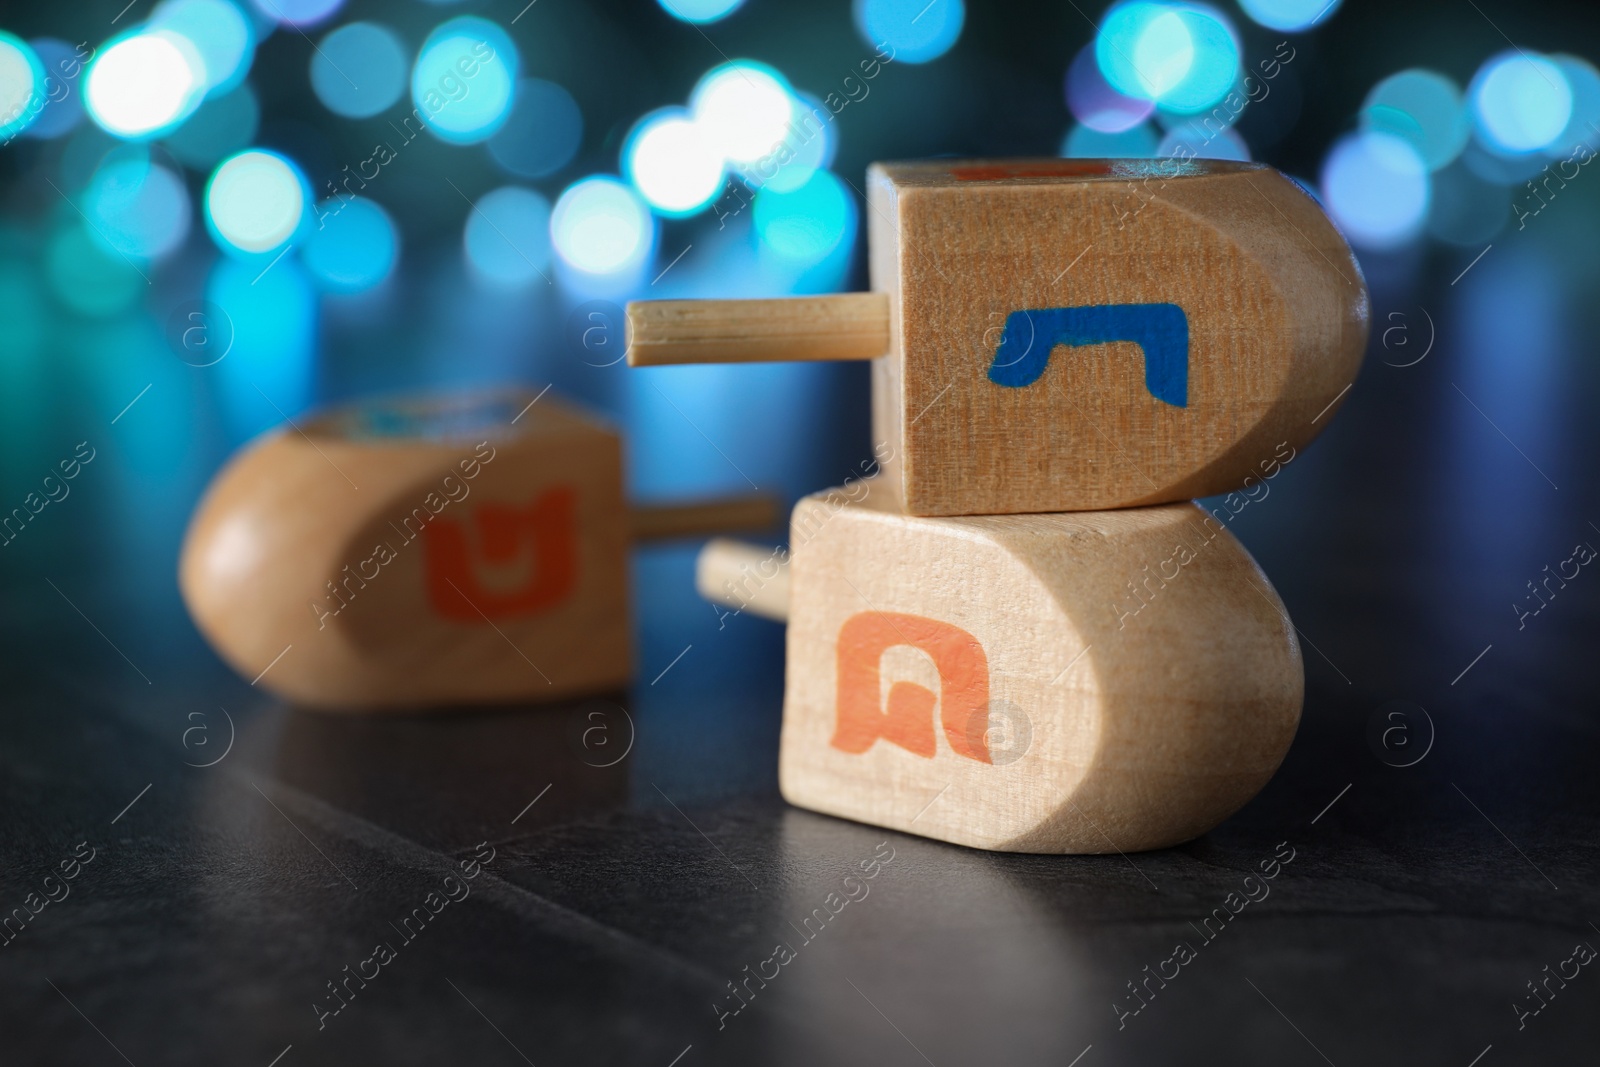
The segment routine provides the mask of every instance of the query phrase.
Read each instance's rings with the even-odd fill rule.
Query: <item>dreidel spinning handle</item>
[[[648,542],[681,538],[690,539],[726,532],[752,532],[770,529],[780,522],[782,511],[776,498],[767,495],[750,494],[668,504],[634,504],[629,507],[630,537],[633,542]]]
[[[744,300],[671,300],[630,302],[627,308],[628,360],[634,367],[697,363],[723,363],[868,360],[888,354],[890,345],[890,313],[888,297],[881,293],[849,293],[824,296]]]
[[[769,548],[720,536],[707,542],[697,556],[695,582],[697,592],[708,601],[733,609],[735,614],[746,612],[780,622],[788,621],[790,602],[790,580],[787,554],[783,549]]]

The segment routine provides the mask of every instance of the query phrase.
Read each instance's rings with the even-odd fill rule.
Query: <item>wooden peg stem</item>
[[[788,619],[790,578],[786,551],[723,538],[717,538],[708,542],[698,554],[696,569],[696,589],[706,600],[743,612],[782,622]]]
[[[633,541],[653,541],[707,536],[714,533],[764,531],[779,525],[781,512],[777,499],[764,495],[749,495],[692,502],[661,505],[635,505],[630,508],[630,530]]]
[[[630,302],[627,307],[629,364],[639,366],[699,363],[763,362],[870,359],[886,355],[890,344],[890,314],[887,296],[871,292],[794,298],[746,300],[682,300]]]

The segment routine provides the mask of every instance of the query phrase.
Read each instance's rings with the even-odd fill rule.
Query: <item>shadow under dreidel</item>
[[[622,691],[558,704],[460,710],[448,715],[334,716],[295,710],[284,716],[270,771],[281,783],[311,794],[330,805],[429,846],[449,850],[479,839],[501,840],[583,812],[616,809],[626,804],[635,726]]]

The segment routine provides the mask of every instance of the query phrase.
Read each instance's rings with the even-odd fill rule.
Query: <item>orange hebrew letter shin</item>
[[[849,618],[840,629],[837,646],[838,668],[837,723],[831,745],[848,753],[864,753],[880,738],[929,759],[937,753],[933,714],[937,701],[946,738],[954,753],[985,763],[991,762],[986,743],[988,692],[988,666],[983,648],[971,634],[950,624],[915,615],[883,612],[863,612]],[[903,645],[918,648],[931,656],[940,677],[939,694],[913,682],[897,682],[890,688],[884,709],[880,711],[881,658],[888,648]]]
[[[482,563],[499,567],[525,560],[526,579],[513,588],[492,588],[479,580],[470,548],[469,519],[458,522],[439,517],[427,526],[424,537],[426,584],[430,605],[441,618],[465,622],[517,618],[551,608],[570,597],[577,583],[578,545],[575,488],[565,485],[551,488],[524,507],[495,503],[482,504],[471,517],[477,528]]]

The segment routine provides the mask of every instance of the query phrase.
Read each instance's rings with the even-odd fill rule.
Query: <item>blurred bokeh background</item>
[[[719,1062],[915,1062],[901,1038],[955,1061],[1083,1063],[1298,1062],[1382,1063],[1592,1062],[1593,1016],[1565,998],[1523,1036],[1504,1007],[1599,919],[1595,701],[1600,585],[1571,571],[1600,545],[1596,337],[1600,327],[1600,31],[1594,0],[1049,0],[0,0],[0,682],[0,782],[10,906],[84,836],[107,848],[85,891],[2,957],[17,1062],[91,1062],[114,1039],[134,1062],[405,1062],[434,1047],[451,1059],[545,1062],[666,1063],[687,1044]],[[1299,739],[1266,792],[1218,830],[1178,850],[1103,859],[999,856],[910,841],[872,909],[765,1004],[794,1005],[718,1040],[705,1005],[785,920],[812,907],[880,838],[875,830],[782,807],[775,787],[785,631],[749,614],[725,622],[692,592],[693,544],[634,554],[637,683],[608,704],[628,726],[624,763],[590,762],[586,709],[368,720],[302,714],[229,672],[188,622],[175,583],[182,533],[208,481],[240,444],[317,406],[400,392],[507,383],[560,392],[614,418],[627,432],[630,494],[641,500],[761,490],[789,499],[854,476],[871,453],[865,365],[626,368],[619,308],[630,298],[775,295],[864,288],[863,177],[870,161],[947,154],[1244,156],[1280,167],[1322,200],[1356,248],[1372,290],[1372,338],[1363,372],[1325,434],[1271,482],[1271,499],[1218,512],[1271,576],[1302,638],[1308,696]],[[496,875],[565,909],[558,924],[518,896],[463,921],[319,1038],[304,999],[433,886],[432,853],[508,837]],[[1167,1019],[1118,1038],[1105,1003],[1285,838],[1304,848],[1283,892],[1156,1009]],[[222,711],[241,744],[217,770],[200,723]]]
[[[47,550],[74,554],[84,575],[104,565],[170,577],[187,513],[224,457],[248,438],[315,405],[394,391],[512,381],[554,388],[613,416],[629,431],[630,491],[642,499],[760,488],[789,497],[842,481],[869,452],[865,367],[676,368],[635,376],[622,363],[620,305],[630,298],[819,292],[864,287],[862,175],[870,160],[937,155],[1195,155],[1266,160],[1319,195],[1358,249],[1374,290],[1374,335],[1401,365],[1432,336],[1392,337],[1386,314],[1427,276],[1448,282],[1473,335],[1516,339],[1486,382],[1537,371],[1542,335],[1586,320],[1600,201],[1588,164],[1600,139],[1600,42],[1584,5],[1300,0],[989,2],[954,0],[464,0],[111,0],[5,6],[0,39],[0,483],[12,508],[80,442],[105,443],[75,522],[33,523],[7,540],[8,564]]]

